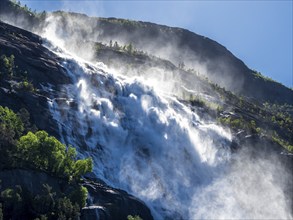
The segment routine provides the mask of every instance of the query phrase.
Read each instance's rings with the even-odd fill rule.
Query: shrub
[[[21,109],[17,115],[11,110],[5,107],[0,106],[0,148],[1,152],[0,157],[0,169],[5,168],[12,169],[17,167],[33,169],[46,171],[49,175],[61,178],[66,185],[62,185],[62,192],[58,191],[53,191],[52,187],[46,184],[43,185],[44,191],[38,194],[32,194],[19,186],[13,186],[0,191],[0,219],[79,219],[80,213],[80,207],[85,206],[88,193],[87,189],[79,184],[76,180],[79,180],[81,175],[92,170],[93,164],[91,158],[76,160],[76,150],[72,147],[67,147],[60,142],[53,136],[49,136],[47,132],[43,131],[38,131],[34,133],[29,131],[26,135],[22,136],[23,130],[30,128],[29,113],[26,109]]]
[[[19,186],[15,186],[15,189],[9,188],[6,189],[2,191],[0,197],[1,197],[1,201],[3,201],[4,215],[7,213],[14,213],[14,215],[18,215],[22,212],[24,208],[23,204],[22,192],[22,188]],[[5,217],[5,218],[6,219],[8,216]]]
[[[81,186],[79,187],[71,193],[70,198],[70,199],[73,203],[77,203],[80,207],[84,207],[86,205],[86,201],[88,193],[88,191],[85,187]]]
[[[64,198],[60,198],[57,202],[56,213],[56,217],[58,217],[58,219],[79,219],[80,213],[80,208],[77,203],[74,204],[69,198],[65,197]]]
[[[35,90],[33,84],[30,82],[26,80],[22,81],[24,82],[19,83],[18,87],[20,88],[18,89],[22,89],[26,91],[33,92]]]
[[[15,59],[14,55],[10,55],[9,57],[5,55],[2,55],[0,58],[0,75],[4,75],[12,77],[14,74],[14,67],[15,69],[14,61],[14,57]]]
[[[53,136],[49,136],[47,132],[43,131],[39,131],[35,133],[28,132],[28,134],[20,138],[17,144],[17,154],[19,155],[20,163],[24,163],[28,162],[34,167],[42,170],[46,170],[58,176],[63,176],[78,179],[82,175],[92,170],[92,163],[91,159],[79,160],[76,161],[76,152],[74,148],[70,147],[69,146],[67,150],[66,147]]]
[[[0,106],[0,147],[12,144],[15,140],[16,139],[20,137],[24,129],[24,126],[21,120],[17,114],[16,114],[11,110],[9,108]]]
[[[43,192],[45,192],[41,195],[37,195],[33,198],[32,203],[32,207],[34,211],[34,212],[44,214],[50,212],[50,210],[54,209],[55,203],[55,199],[56,193],[52,191],[52,187],[51,187],[47,184],[43,184],[44,189]]]
[[[142,218],[141,217],[137,215],[133,216],[132,215],[128,215],[127,218],[127,220],[142,220]]]

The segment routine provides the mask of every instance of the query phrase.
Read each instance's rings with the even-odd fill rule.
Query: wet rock
[[[95,182],[91,180],[86,179],[83,184],[88,190],[90,198],[88,201],[88,206],[82,209],[82,219],[110,219],[127,219],[127,216],[130,215],[134,216],[136,215],[140,216],[143,220],[153,219],[150,211],[146,205],[140,200],[122,190],[116,189],[109,186],[101,182]]]

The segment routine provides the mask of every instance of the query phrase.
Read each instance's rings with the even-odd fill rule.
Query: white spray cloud
[[[231,164],[230,168],[221,174],[214,182],[207,186],[198,189],[193,198],[192,204],[189,209],[189,214],[195,219],[292,219],[290,195],[286,195],[286,189],[292,177],[279,162],[280,161],[272,156],[268,158],[258,158],[252,159],[247,151],[241,152],[234,156],[234,160]]]

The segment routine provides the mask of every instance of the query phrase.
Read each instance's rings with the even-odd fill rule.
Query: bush
[[[56,214],[59,220],[60,219],[65,219],[63,220],[70,219],[79,219],[80,213],[80,208],[77,203],[74,204],[69,198],[65,197],[63,198],[61,198],[57,201]]]
[[[33,92],[35,89],[32,83],[27,81],[27,80],[22,81],[24,82],[19,83],[18,87],[20,87],[18,88],[26,91]]]
[[[6,220],[7,219],[11,219],[12,216],[11,216],[5,214],[11,213],[12,215],[12,212],[14,216],[19,216],[24,210],[24,202],[22,194],[22,188],[19,186],[15,186],[15,189],[9,188],[6,189],[2,191],[0,197],[3,202],[3,212]]]
[[[51,187],[47,184],[43,184],[44,189],[44,193],[41,195],[36,195],[33,199],[31,203],[32,203],[32,209],[37,213],[44,214],[49,213],[53,208],[54,210],[55,203],[55,199],[56,193],[54,192],[52,192],[52,187]]]
[[[46,184],[43,185],[44,191],[39,194],[34,195],[19,186],[13,186],[0,191],[0,219],[79,219],[80,213],[80,207],[85,206],[88,192],[86,188],[82,186],[77,182],[83,174],[92,170],[93,164],[91,158],[76,160],[76,150],[72,147],[67,147],[45,131],[38,131],[34,133],[29,131],[26,135],[22,136],[23,130],[29,130],[31,126],[29,119],[29,112],[22,108],[17,115],[11,110],[5,107],[0,106],[0,148],[1,152],[0,157],[0,169],[4,168],[11,169],[20,167],[26,169],[33,169],[45,171],[52,176],[62,178],[62,193],[58,190],[54,192],[52,187]]]
[[[86,205],[86,201],[88,193],[88,191],[85,187],[81,186],[74,191],[72,193],[70,196],[70,200],[74,203],[77,203],[80,207],[84,207]]]
[[[1,105],[0,108],[0,146],[4,144],[11,143],[16,139],[20,137],[24,129],[24,126],[21,120],[18,115],[13,112],[13,111],[6,107],[4,109]]]
[[[43,131],[39,131],[35,133],[28,132],[28,134],[20,138],[17,144],[17,154],[19,155],[20,163],[29,164],[35,168],[48,171],[58,176],[78,179],[82,175],[92,170],[92,159],[78,160],[76,162],[76,152],[74,148],[70,147],[69,146],[67,150],[65,145],[58,141],[55,137],[49,136],[47,132]]]
[[[3,75],[12,77],[14,74],[14,67],[15,69],[14,61],[14,57],[15,59],[14,55],[10,55],[9,57],[5,55],[2,55],[0,58],[0,76]]]
[[[143,219],[139,217],[141,216],[135,215],[136,216],[129,215],[127,216],[127,220],[141,220]]]

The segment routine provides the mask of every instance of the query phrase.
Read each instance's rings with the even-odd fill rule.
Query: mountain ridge
[[[136,48],[161,57],[174,63],[175,65],[183,62],[186,68],[197,70],[197,65],[203,70],[199,70],[201,74],[207,77],[214,83],[235,93],[249,98],[281,104],[293,104],[293,90],[275,81],[269,80],[257,72],[249,69],[243,62],[224,46],[209,38],[199,35],[188,30],[176,27],[170,27],[149,22],[136,21],[124,19],[110,18],[97,18],[78,13],[56,11],[51,14],[61,18],[56,24],[60,37],[65,36],[70,40],[71,36],[75,37],[81,33],[79,37],[87,41],[102,42],[108,44],[110,40],[115,41],[123,45],[132,44]],[[39,14],[35,15],[31,12],[25,12],[16,10],[17,6],[12,6],[6,3],[2,8],[3,12],[8,9],[16,16],[20,14],[30,20],[31,29],[42,29],[46,27],[45,17],[46,13]],[[71,25],[77,20],[82,25]],[[80,27],[84,24],[87,27]],[[170,47],[174,47],[171,51],[170,52]],[[26,26],[25,21],[21,21]],[[169,51],[166,55],[164,51]]]

